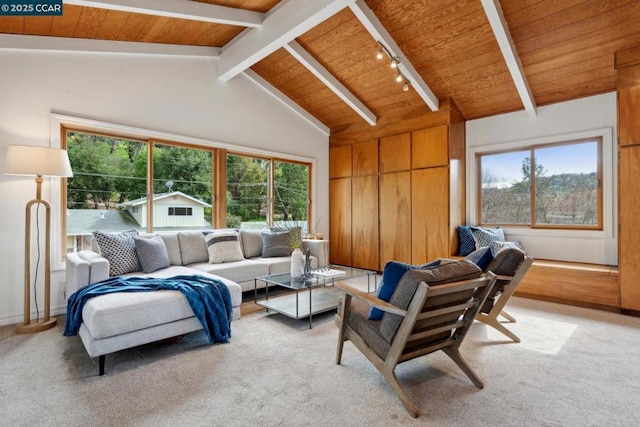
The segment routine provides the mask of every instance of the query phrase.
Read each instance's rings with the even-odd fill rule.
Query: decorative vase
[[[304,277],[304,272],[305,260],[304,256],[302,252],[298,247],[291,253],[291,277],[297,279]]]

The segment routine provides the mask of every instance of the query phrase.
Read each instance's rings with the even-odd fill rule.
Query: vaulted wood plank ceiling
[[[497,4],[502,13],[534,105],[540,106],[615,90],[614,53],[627,48],[640,46],[640,2],[636,0],[516,0],[363,0],[257,0],[174,0],[171,6],[191,11],[193,5],[210,9],[220,6],[259,13],[265,26],[270,19],[286,20],[277,10],[291,2],[304,9],[312,1],[321,1],[327,5],[340,3],[336,13],[316,21],[312,27],[297,34],[294,41],[320,65],[318,73],[332,76],[340,87],[333,90],[293,56],[291,40],[286,40],[248,66],[264,80],[334,132],[355,124],[362,125],[368,112],[377,117],[398,117],[430,111],[423,97],[415,89],[415,81],[405,93],[395,79],[397,71],[389,67],[389,57],[377,61],[378,44],[353,6],[358,3],[370,9],[422,80],[439,100],[452,99],[467,120],[524,109],[523,102],[485,10],[487,3]],[[262,30],[244,25],[168,13],[151,0],[135,2],[148,5],[144,11],[123,9],[124,0],[76,0],[65,3],[62,17],[0,17],[0,47],[7,47],[1,33],[28,36],[44,36],[55,40],[84,39],[176,45],[218,47],[224,54],[232,40],[246,37],[249,32]],[[344,99],[354,99],[363,105],[365,112],[358,112]],[[223,15],[230,9],[217,8]]]

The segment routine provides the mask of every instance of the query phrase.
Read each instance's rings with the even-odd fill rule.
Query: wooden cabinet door
[[[329,256],[331,263],[350,266],[352,261],[351,256],[351,178],[342,178],[338,179],[331,179],[329,184],[330,228],[329,244],[330,250]]]
[[[436,127],[424,129],[412,132],[412,164],[411,162],[412,169],[418,169],[439,166],[446,166],[449,160],[448,147],[448,125],[442,125]]]
[[[380,173],[384,173],[411,170],[411,134],[409,133],[402,134],[386,137],[380,139],[379,148],[379,166]]]
[[[334,147],[329,149],[329,178],[339,178],[350,177],[352,174],[352,146],[350,145]]]
[[[620,148],[619,171],[619,224],[620,228],[619,237],[619,270],[621,305],[622,309],[640,310],[640,258],[638,254],[640,247],[640,200],[640,194],[637,190],[637,183],[640,179],[640,145]]]
[[[387,261],[393,260],[407,263],[411,263],[411,171],[384,174],[380,175],[379,188],[379,233],[380,237],[379,270],[382,270]]]
[[[449,210],[448,167],[437,167],[412,171],[411,214],[412,223],[411,232],[412,264],[421,264],[432,261],[439,257],[446,257],[450,256],[449,247]]]
[[[620,146],[636,144],[640,144],[640,85],[619,90],[618,95],[618,128],[619,142]]]
[[[379,265],[378,254],[378,179],[377,175],[371,175],[352,178],[352,242],[351,246],[352,250],[352,266],[366,269],[377,270]]]
[[[353,145],[353,176],[370,175],[374,175],[378,173],[378,143],[376,139],[368,142],[358,143]]]

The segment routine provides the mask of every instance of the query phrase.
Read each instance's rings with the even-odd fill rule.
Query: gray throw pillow
[[[98,231],[94,231],[93,234],[100,249],[101,254],[109,263],[109,276],[117,276],[128,273],[141,271],[139,261],[136,253],[134,237],[138,236],[136,229],[119,233],[110,233]]]
[[[137,255],[144,273],[151,273],[160,269],[165,268],[170,266],[170,263],[166,246],[161,236],[154,236],[150,238],[135,238],[136,248]]]
[[[262,255],[263,258],[272,257],[283,257],[290,256],[293,250],[294,249],[290,246],[289,237],[289,232],[283,232],[271,233],[263,232],[262,235],[263,242]]]

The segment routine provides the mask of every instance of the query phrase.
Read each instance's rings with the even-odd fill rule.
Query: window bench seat
[[[620,296],[617,266],[545,260],[536,259],[514,293],[516,296],[612,311],[620,312]]]

